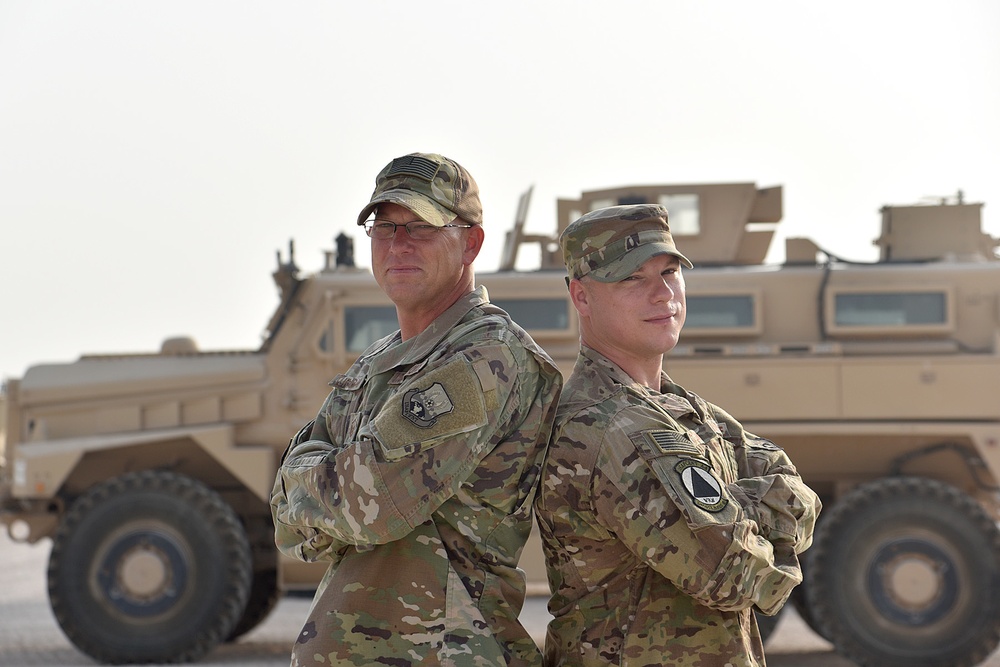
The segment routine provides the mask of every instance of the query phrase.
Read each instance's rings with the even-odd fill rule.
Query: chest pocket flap
[[[387,460],[392,461],[414,454],[446,441],[451,437],[477,429],[487,424],[487,417],[483,386],[473,364],[463,357],[459,357],[441,367],[413,378],[401,386],[386,402],[371,423],[371,431]]]

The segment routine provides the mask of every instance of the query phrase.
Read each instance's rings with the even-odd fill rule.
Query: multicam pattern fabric
[[[818,497],[804,484],[785,452],[770,442],[749,433],[726,412],[678,386],[663,373],[659,392],[647,390],[599,352],[583,347],[573,372],[563,389],[536,509],[553,597],[548,605],[552,616],[545,643],[545,665],[674,665],[690,667],[758,667],[765,664],[762,643],[751,609],[754,605],[766,614],[776,613],[802,578],[797,556],[811,544],[813,527],[821,506]]]
[[[541,665],[541,653],[518,619],[525,595],[524,573],[516,567],[531,526],[532,505],[563,379],[548,356],[501,310],[490,305],[484,287],[454,305],[421,334],[402,343],[397,333],[372,345],[346,374],[339,375],[315,422],[298,433],[284,455],[271,497],[279,551],[299,560],[331,563],[293,650],[292,665],[448,665],[459,666]]]
[[[471,224],[483,224],[483,215],[478,185],[469,172],[455,161],[438,154],[428,153],[412,153],[392,160],[376,177],[376,185],[369,203],[360,213],[356,222],[361,226],[380,203],[394,203],[406,207],[423,220],[433,225],[440,226],[451,223],[457,217]]]
[[[670,254],[678,257],[685,267],[692,268],[691,262],[678,251],[669,228],[667,208],[656,204],[633,204],[607,207],[591,211],[573,222],[560,234],[559,241],[564,261],[570,278],[590,277],[601,282],[617,282],[632,274],[646,261],[655,255]]]

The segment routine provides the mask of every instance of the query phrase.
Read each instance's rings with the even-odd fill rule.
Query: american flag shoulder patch
[[[643,435],[650,444],[654,446],[662,453],[668,455],[702,455],[700,449],[689,439],[685,433],[673,430],[650,430],[644,431]]]

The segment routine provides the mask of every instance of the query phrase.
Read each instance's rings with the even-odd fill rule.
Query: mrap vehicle
[[[677,244],[696,266],[687,272],[687,323],[665,366],[673,379],[735,415],[747,428],[782,445],[824,503],[813,546],[804,556],[805,581],[792,598],[804,620],[846,657],[862,665],[976,665],[995,650],[1000,640],[1000,267],[996,240],[983,232],[982,205],[957,200],[881,208],[880,258],[872,263],[846,262],[805,239],[787,238],[783,264],[764,264],[783,211],[781,188],[727,183],[625,187],[585,192],[579,199],[558,199],[555,235],[525,234],[526,192],[496,272],[476,275],[495,301],[527,329],[568,375],[576,358],[580,331],[565,285],[556,235],[580,214],[606,205],[652,202],[666,205]],[[79,649],[101,663],[196,661],[219,643],[241,636],[265,619],[284,591],[315,588],[325,568],[284,559],[275,550],[268,501],[278,461],[291,435],[313,417],[328,393],[328,380],[348,367],[369,344],[397,328],[394,309],[367,270],[354,266],[351,240],[342,234],[319,272],[302,276],[291,251],[274,274],[280,300],[257,351],[200,351],[190,338],[167,339],[158,353],[89,354],[72,363],[31,366],[20,379],[7,379],[3,399],[5,437],[0,460],[0,518],[16,541],[52,540],[48,573],[49,600],[61,629]],[[539,542],[534,534],[522,559],[531,595],[548,594]],[[516,270],[518,252],[530,245],[541,257],[537,270]],[[759,616],[765,635],[776,619]]]

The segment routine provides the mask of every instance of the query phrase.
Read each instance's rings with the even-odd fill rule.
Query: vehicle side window
[[[659,203],[669,210],[669,223],[670,229],[674,236],[697,236],[700,232],[700,209],[699,196],[695,194],[664,194],[659,197]]]
[[[566,330],[569,326],[568,302],[565,298],[557,299],[546,299],[491,299],[493,304],[503,309],[510,315],[511,319],[527,331],[548,330]]]
[[[688,295],[687,300],[686,326],[695,329],[718,329],[751,328],[756,325],[756,316],[753,295],[747,294],[740,295],[700,296]]]
[[[374,342],[396,331],[399,327],[395,309],[392,305],[380,306],[364,305],[366,306],[348,306],[344,307],[346,347],[347,352],[361,352]]]
[[[946,294],[938,292],[908,292],[904,293],[840,293],[835,296],[835,323],[839,326],[874,326],[878,327],[893,326],[943,324],[947,323],[947,303]]]

